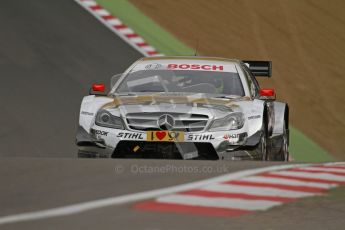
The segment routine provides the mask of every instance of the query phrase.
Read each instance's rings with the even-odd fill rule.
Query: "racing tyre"
[[[269,159],[267,140],[267,130],[266,125],[264,122],[263,126],[259,144],[257,146],[255,151],[257,156],[261,156],[261,159],[264,161],[270,160]]]
[[[289,145],[289,139],[288,134],[289,136],[288,130],[286,128],[285,121],[284,123],[283,132],[282,141],[282,145],[280,151],[278,155],[280,156],[280,160],[283,161],[289,161],[289,148],[288,143]]]
[[[260,143],[258,147],[260,148],[260,151],[262,155],[262,160],[264,161],[268,161],[269,159],[269,157],[267,145],[267,132],[265,127],[263,130],[263,131],[260,141]]]

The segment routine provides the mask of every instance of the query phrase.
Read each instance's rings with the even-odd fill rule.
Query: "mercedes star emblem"
[[[175,125],[175,121],[173,117],[172,116],[168,114],[163,114],[165,115],[160,116],[157,122],[158,126],[161,130],[171,130],[173,129]]]

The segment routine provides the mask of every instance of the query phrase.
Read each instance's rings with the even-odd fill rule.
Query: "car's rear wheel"
[[[267,128],[266,123],[263,123],[263,127],[261,131],[261,135],[260,140],[255,150],[257,156],[260,156],[263,161],[265,161],[269,160],[268,148],[267,141]]]
[[[288,129],[287,131],[286,126],[284,122],[283,133],[282,140],[282,144],[281,149],[279,154],[280,156],[280,160],[285,161],[289,161],[289,154],[288,137]]]
[[[259,148],[260,146],[260,151],[262,155],[262,160],[264,161],[268,161],[269,159],[269,157],[267,145],[267,135],[266,128],[264,128],[262,134],[260,141]]]

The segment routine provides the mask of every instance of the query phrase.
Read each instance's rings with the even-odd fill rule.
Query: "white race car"
[[[79,157],[130,158],[196,159],[228,159],[232,160],[247,159],[276,160],[288,161],[289,157],[288,147],[289,143],[289,109],[287,104],[275,101],[275,93],[273,89],[261,89],[255,77],[260,76],[271,77],[271,61],[244,61],[220,58],[202,57],[155,57],[139,59],[122,74],[112,77],[110,90],[106,93],[104,84],[94,84],[90,90],[90,95],[84,97],[81,104],[78,132],[76,138]]]

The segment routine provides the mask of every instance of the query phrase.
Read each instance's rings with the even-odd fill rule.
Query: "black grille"
[[[173,116],[175,120],[175,125],[172,130],[176,131],[195,132],[199,131],[203,131],[207,125],[209,118],[207,115],[201,114],[196,114],[174,113],[169,113],[169,115]],[[158,126],[157,121],[159,117],[168,113],[160,112],[156,112],[154,113],[130,113],[126,115],[126,120],[128,125],[130,129],[135,130],[145,131],[150,130],[160,130]]]
[[[215,160],[219,159],[217,154],[211,143],[195,143],[185,142],[181,143],[167,142],[156,142],[134,141],[120,141],[117,146],[111,158],[135,158],[158,159],[182,159],[180,151],[181,150],[185,152],[189,150],[198,152],[198,157],[195,159],[200,159]]]

